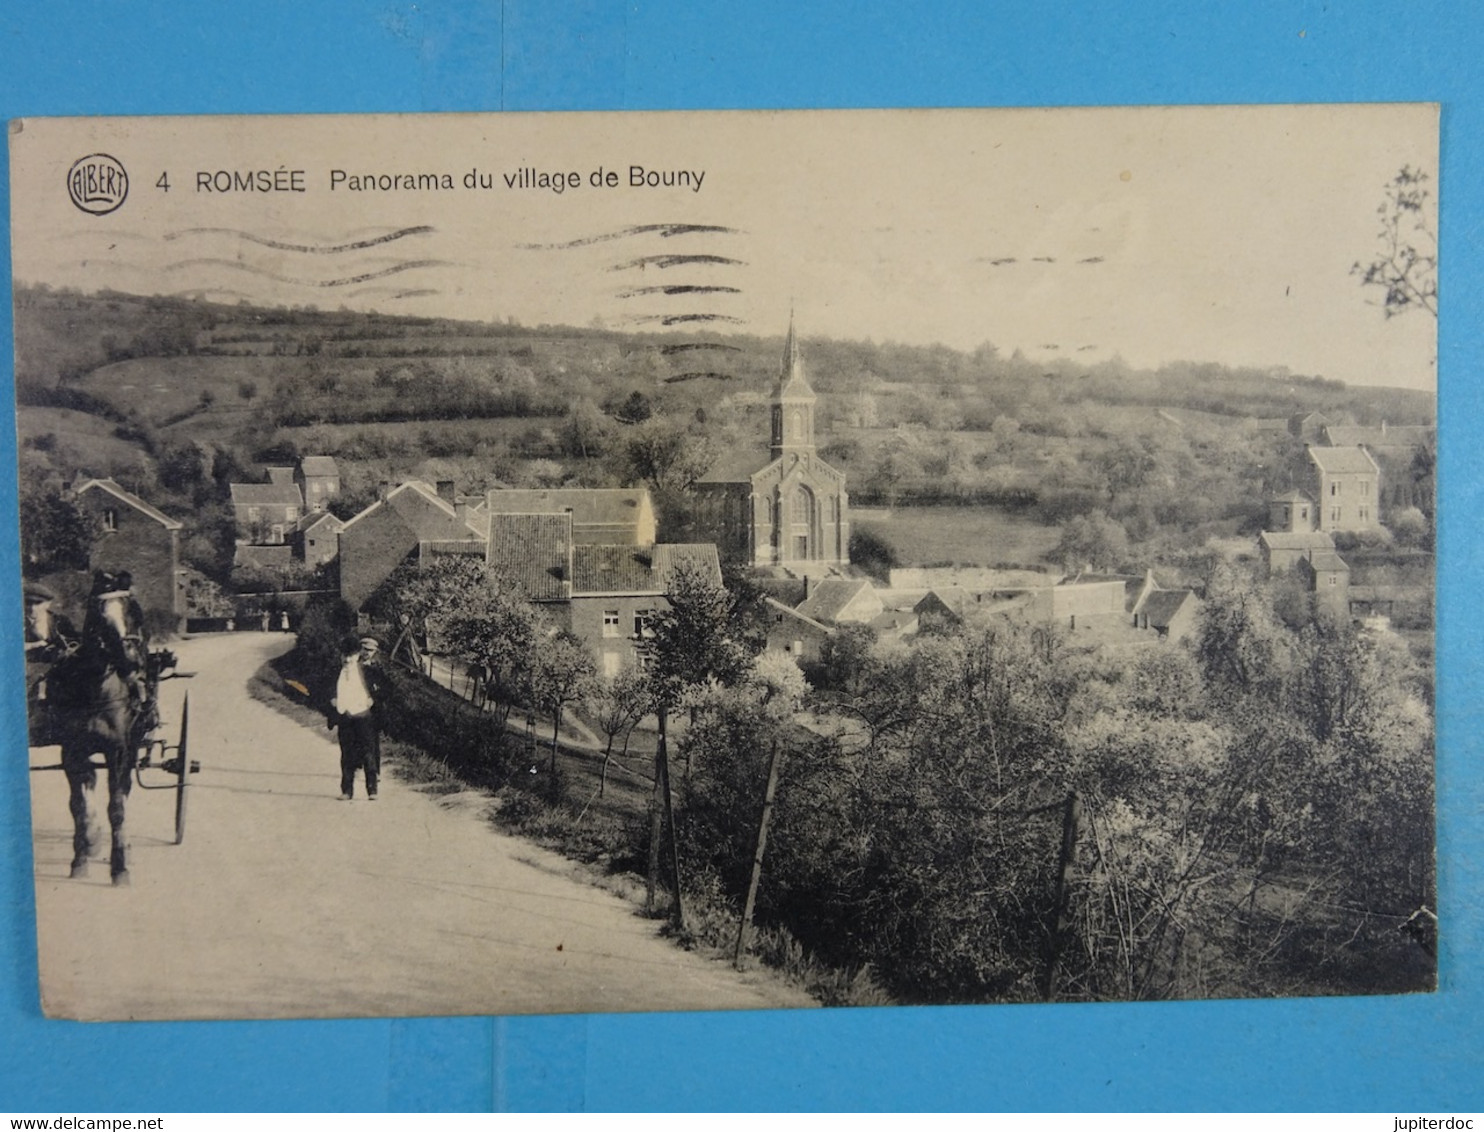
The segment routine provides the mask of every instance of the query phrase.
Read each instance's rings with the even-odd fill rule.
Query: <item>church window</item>
[[[802,413],[798,410],[794,410],[792,417],[792,431],[794,436],[798,437],[803,435],[803,420]]]
[[[800,491],[795,494],[793,501],[793,522],[798,523],[808,523],[810,519],[809,497],[805,491]]]

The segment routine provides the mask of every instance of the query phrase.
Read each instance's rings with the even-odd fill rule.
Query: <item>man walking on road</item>
[[[343,663],[336,682],[335,694],[331,703],[328,724],[331,729],[338,727],[341,756],[341,798],[346,801],[353,799],[355,772],[363,769],[368,800],[376,800],[380,766],[378,714],[389,690],[387,677],[375,660],[380,644],[372,637],[358,639],[347,635],[342,644]]]

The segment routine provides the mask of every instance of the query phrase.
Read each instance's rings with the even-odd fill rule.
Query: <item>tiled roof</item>
[[[744,447],[726,452],[715,460],[698,482],[702,484],[721,484],[748,483],[754,474],[768,467],[775,461],[769,449]]]
[[[586,526],[633,527],[638,524],[647,498],[647,489],[501,489],[489,491],[486,497],[488,511],[492,514],[550,514],[571,511],[574,526],[580,528]]]
[[[867,579],[827,578],[816,583],[807,599],[797,607],[800,612],[818,621],[832,622],[847,605],[862,593],[872,588]]]
[[[1274,496],[1269,502],[1282,503],[1312,503],[1313,499],[1304,491],[1295,488]]]
[[[76,488],[77,496],[93,489],[99,489],[132,507],[156,521],[169,530],[179,530],[182,526],[181,522],[170,518],[159,510],[125,489],[110,478],[88,480]]]
[[[616,594],[661,595],[669,591],[672,573],[684,564],[699,567],[716,586],[723,584],[716,548],[711,544],[659,544],[651,547],[635,547],[608,545],[579,545],[573,549],[573,595]]]
[[[289,466],[270,466],[266,470],[270,483],[275,484],[292,483],[294,475],[294,468]]]
[[[516,585],[531,601],[560,601],[569,597],[571,590],[571,518],[568,514],[492,515],[488,542],[487,561],[493,571],[503,580]]]
[[[799,622],[819,633],[827,634],[832,631],[829,627],[771,597],[764,596],[764,603],[775,617],[781,622]]]
[[[673,571],[683,565],[690,565],[702,571],[715,586],[722,587],[723,581],[718,552],[714,544],[706,543],[690,544],[660,544],[655,546],[655,570],[665,579],[665,588],[669,589],[669,580]]]
[[[238,544],[235,549],[234,566],[265,567],[269,568],[286,567],[292,564],[292,549],[288,544],[260,545]]]
[[[1312,553],[1307,560],[1309,565],[1315,572],[1326,571],[1348,571],[1348,565],[1339,554],[1331,550],[1320,550]]]
[[[1310,458],[1325,474],[1344,474],[1359,473],[1378,474],[1379,469],[1369,454],[1359,447],[1330,447],[1310,446],[1307,451]]]
[[[1364,445],[1369,448],[1414,448],[1428,443],[1432,440],[1433,430],[1426,426],[1389,426],[1383,429],[1379,427],[1328,425],[1325,430],[1325,436],[1331,446],[1339,447]]]
[[[1265,532],[1260,533],[1259,541],[1271,550],[1310,550],[1333,549],[1334,545],[1333,539],[1329,533],[1324,531],[1290,532]]]
[[[1148,595],[1139,612],[1147,618],[1149,624],[1157,628],[1167,628],[1174,617],[1187,603],[1194,600],[1193,591],[1183,590],[1156,591]]]
[[[305,476],[338,476],[338,468],[333,456],[303,456],[300,461],[300,471]]]
[[[295,531],[305,533],[323,524],[325,533],[333,533],[343,529],[345,522],[330,512],[326,511],[311,511],[300,518],[295,525]]]
[[[302,507],[303,502],[299,487],[291,482],[275,482],[277,483],[256,484],[234,483],[229,485],[233,506]]]

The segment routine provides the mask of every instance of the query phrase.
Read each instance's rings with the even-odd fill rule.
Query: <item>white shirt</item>
[[[353,716],[365,715],[371,710],[373,702],[365,681],[363,672],[358,656],[347,660],[338,676],[334,706],[342,715]]]

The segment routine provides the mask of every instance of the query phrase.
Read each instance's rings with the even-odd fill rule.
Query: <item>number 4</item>
[[[168,172],[163,172],[155,183],[155,187],[168,193],[170,190],[170,185],[168,179]]]

